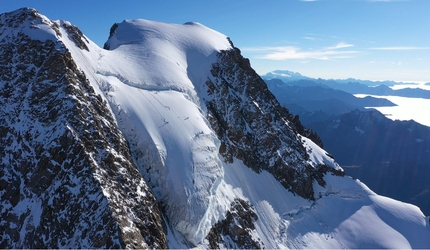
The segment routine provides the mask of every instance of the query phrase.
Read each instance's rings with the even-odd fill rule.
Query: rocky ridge
[[[35,24],[51,27],[57,37],[61,37],[59,23],[49,21],[32,9],[22,9],[14,12],[2,14],[0,20],[1,35],[0,46],[0,101],[2,108],[0,112],[0,196],[2,201],[0,229],[0,248],[56,248],[60,247],[105,248],[166,248],[167,244],[157,203],[151,191],[135,167],[126,142],[107,107],[107,103],[97,96],[86,77],[77,67],[68,50],[60,40],[34,38],[27,35],[25,29],[38,29]],[[75,26],[67,26],[68,34],[84,45],[80,31]]]
[[[214,64],[211,72],[213,77],[206,82],[209,99],[206,103],[208,110],[208,120],[221,141],[220,152],[226,160],[231,162],[235,158],[242,160],[247,166],[258,172],[266,170],[273,174],[287,189],[307,199],[314,199],[313,182],[316,181],[324,187],[323,175],[328,171],[343,176],[343,172],[323,165],[315,167],[308,163],[309,155],[300,139],[300,133],[304,136],[309,137],[322,146],[320,138],[312,131],[304,128],[297,117],[290,114],[286,108],[282,107],[267,87],[265,83],[250,66],[249,60],[242,57],[238,48],[233,50],[221,52],[218,56],[218,62]]]

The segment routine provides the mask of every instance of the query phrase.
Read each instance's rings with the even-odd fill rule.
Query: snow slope
[[[336,177],[329,174],[323,178],[328,183],[324,188],[315,183],[316,201],[310,201],[294,195],[286,189],[268,172],[255,173],[238,159],[231,164],[224,161],[218,152],[220,142],[206,119],[206,108],[202,101],[206,94],[203,90],[205,81],[211,77],[210,70],[218,52],[233,48],[227,37],[198,23],[187,23],[182,25],[162,23],[144,20],[126,20],[118,25],[106,44],[110,50],[101,49],[87,38],[88,51],[78,47],[60,24],[61,37],[57,36],[69,50],[80,69],[84,72],[94,88],[108,104],[129,144],[135,161],[140,171],[152,188],[164,211],[169,226],[168,233],[169,245],[176,248],[199,247],[209,247],[205,237],[216,222],[223,219],[233,200],[239,198],[250,202],[258,215],[255,229],[251,231],[252,237],[266,248],[356,248],[360,247],[381,248],[430,248],[430,229],[428,221],[417,207],[376,195],[363,184],[348,177]],[[304,137],[304,144],[314,165],[323,163],[341,169],[325,152]]]
[[[266,248],[349,248],[428,248],[430,245],[428,221],[417,207],[377,195],[360,182],[347,177],[337,177],[330,174],[326,176],[327,185],[324,189],[317,185],[316,192],[319,196],[315,201],[309,201],[293,195],[284,188],[267,172],[257,174],[240,163],[226,168],[225,176],[218,195],[221,200],[227,194],[247,199],[254,205],[259,218],[255,232],[255,236],[261,239]]]
[[[218,143],[215,135],[208,125],[197,92],[202,87],[217,53],[222,49],[232,48],[225,36],[196,23],[189,23],[182,25],[173,25],[142,20],[119,23],[118,32],[106,42],[113,51],[102,50],[90,42],[89,52],[76,48],[69,39],[64,41],[81,68],[108,101],[120,127],[128,140],[138,166],[156,195],[165,205],[171,223],[195,245],[205,237],[214,221],[223,216],[227,207],[218,204],[214,194],[223,174],[222,164],[218,154]],[[208,214],[208,209],[214,210]],[[165,37],[162,31],[167,32]]]

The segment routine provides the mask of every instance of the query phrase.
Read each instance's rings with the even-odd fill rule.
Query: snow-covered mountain
[[[265,80],[279,79],[286,82],[292,81],[307,80],[312,80],[314,79],[300,74],[300,73],[287,70],[275,70],[270,72],[269,72],[264,75],[260,76]]]
[[[328,83],[345,84],[352,84],[368,86],[373,87],[383,85],[387,86],[402,85],[417,85],[417,83],[409,82],[397,82],[388,80],[382,81],[378,81],[364,80],[352,78],[342,79],[324,79],[318,78],[318,79],[305,76],[297,72],[286,70],[275,70],[260,76],[265,80],[269,80],[278,79],[288,84],[291,84],[303,86],[308,86],[323,85]]]
[[[78,29],[66,22],[52,22],[32,9],[22,9],[0,16],[0,125],[0,201],[0,248],[9,248],[126,247],[167,247],[162,221],[155,197],[136,167],[124,136],[118,128],[115,119],[106,102],[94,91],[94,87],[70,52],[70,47],[87,51],[87,42]]]
[[[80,32],[78,28],[65,21],[51,21],[33,9],[26,8],[0,15],[0,102],[2,107],[0,129],[0,195],[1,199],[0,248],[90,247],[213,248],[426,248],[430,247],[430,222],[417,207],[377,195],[360,182],[344,175],[341,167],[319,145],[318,136],[302,127],[299,121],[277,102],[264,82],[226,36],[197,23],[169,24],[143,20],[128,20],[113,25],[104,48],[100,48]]]

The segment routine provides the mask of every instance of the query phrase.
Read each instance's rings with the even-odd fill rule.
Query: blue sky
[[[244,56],[250,58],[253,67],[260,75],[276,69],[285,69],[295,71],[307,76],[326,78],[357,78],[361,79],[430,82],[430,0],[270,0],[266,1],[256,0],[220,0],[216,1],[196,0],[154,0],[100,1],[90,0],[58,1],[49,0],[37,1],[31,0],[0,0],[0,13],[11,11],[23,7],[33,7],[52,20],[66,20],[77,26],[92,40],[101,46],[106,41],[112,24],[127,19],[141,18],[173,23],[183,23],[189,21],[197,21],[230,37],[236,46],[240,48]]]

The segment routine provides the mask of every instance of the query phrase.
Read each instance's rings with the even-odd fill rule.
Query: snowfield
[[[165,210],[168,223],[168,239],[170,248],[209,247],[205,238],[213,225],[224,217],[234,199],[239,198],[251,202],[258,216],[252,236],[266,248],[430,248],[430,229],[428,220],[417,207],[377,195],[358,180],[347,177],[339,177],[328,174],[324,177],[327,184],[324,188],[314,183],[315,201],[306,200],[289,192],[269,172],[256,173],[236,159],[231,164],[225,162],[218,152],[220,143],[206,118],[206,108],[202,101],[206,95],[204,83],[211,75],[210,70],[218,52],[233,48],[226,36],[197,23],[169,24],[143,20],[127,20],[120,23],[106,44],[110,50],[102,49],[88,39],[88,51],[78,48],[68,35],[65,29],[60,25],[61,37],[39,25],[38,30],[50,38],[60,39],[70,51],[79,68],[83,71],[95,90],[108,104],[128,142],[136,164]],[[325,152],[308,139],[303,137],[303,142],[308,151],[313,166],[323,163],[337,169],[341,168]],[[46,38],[33,30],[29,34],[39,39]]]

